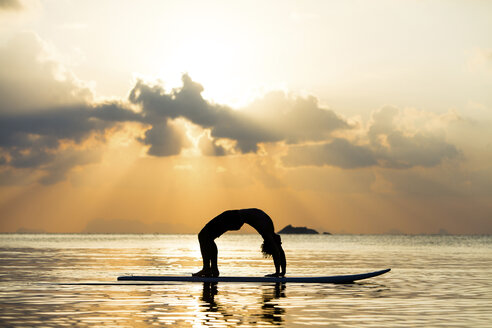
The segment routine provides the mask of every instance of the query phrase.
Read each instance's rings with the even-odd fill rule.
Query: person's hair
[[[270,257],[272,256],[274,251],[274,247],[270,242],[268,243],[264,240],[261,246],[261,251],[263,255],[265,258]],[[273,234],[273,239],[276,244],[280,247],[281,243],[281,239],[280,235],[276,234]]]

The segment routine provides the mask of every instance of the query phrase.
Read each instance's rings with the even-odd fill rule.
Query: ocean
[[[131,285],[116,282],[119,275],[189,275],[201,268],[201,258],[196,235],[136,234],[0,234],[0,327],[61,327],[65,326],[118,327],[170,326],[175,327],[298,327],[307,326],[330,327],[492,327],[492,236],[457,236],[329,235],[283,235],[282,239],[287,258],[287,274],[291,276],[320,276],[359,273],[391,268],[389,273],[357,283],[339,285],[335,284],[185,283],[158,283]],[[239,275],[254,276],[272,273],[274,269],[271,259],[263,258],[260,252],[261,236],[252,234],[226,234],[217,240],[221,275]]]

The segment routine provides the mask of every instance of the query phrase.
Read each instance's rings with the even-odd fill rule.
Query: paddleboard
[[[381,275],[390,271],[392,269],[386,269],[378,271],[366,273],[349,275],[328,276],[308,277],[265,277],[243,276],[230,276],[208,277],[178,276],[121,276],[116,279],[119,281],[154,281],[177,282],[245,282],[277,283],[348,283]]]

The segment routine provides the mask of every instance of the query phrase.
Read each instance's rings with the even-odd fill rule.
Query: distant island
[[[313,229],[312,229],[305,227],[293,227],[293,226],[289,224],[278,232],[278,234],[319,234],[319,232]]]
[[[22,228],[17,229],[16,233],[25,234],[36,234],[45,233],[47,232],[42,229],[37,229],[21,227]]]

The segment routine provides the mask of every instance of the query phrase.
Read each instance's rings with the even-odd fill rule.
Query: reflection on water
[[[304,325],[326,327],[430,327],[489,327],[492,319],[492,237],[418,236],[284,236],[284,244],[288,259],[288,274],[293,275],[324,275],[357,273],[392,267],[391,273],[359,283],[342,285],[324,284],[187,283],[125,284],[116,282],[116,277],[125,274],[191,274],[202,264],[195,235],[0,235],[0,326],[42,326],[49,327],[72,326],[110,326],[127,327],[172,326],[199,327],[203,326],[222,327],[242,326],[247,327],[295,327]],[[263,259],[258,251],[262,238],[254,235],[226,235],[219,239],[219,263],[222,275],[264,275],[272,270],[271,260]]]
[[[283,321],[283,316],[285,313],[285,309],[282,308],[275,300],[285,296],[285,283],[275,283],[273,290],[263,289],[263,293],[262,295],[263,301],[262,310],[262,317],[264,320],[273,324],[281,324]]]
[[[203,283],[203,290],[201,299],[200,310],[205,314],[200,323],[207,325],[212,325],[218,321],[225,323],[229,323],[232,325],[245,325],[243,324],[254,325],[260,323],[264,323],[272,325],[279,325],[283,323],[283,316],[285,311],[275,300],[285,296],[285,284],[281,283],[271,284],[273,285],[253,286],[261,289],[262,300],[257,302],[261,305],[260,309],[254,306],[254,298],[249,300],[250,297],[245,297],[245,300],[253,302],[252,304],[244,303],[232,304],[234,303],[222,304],[220,300],[216,300],[216,296],[219,292],[218,283]],[[257,312],[254,310],[262,310]]]

